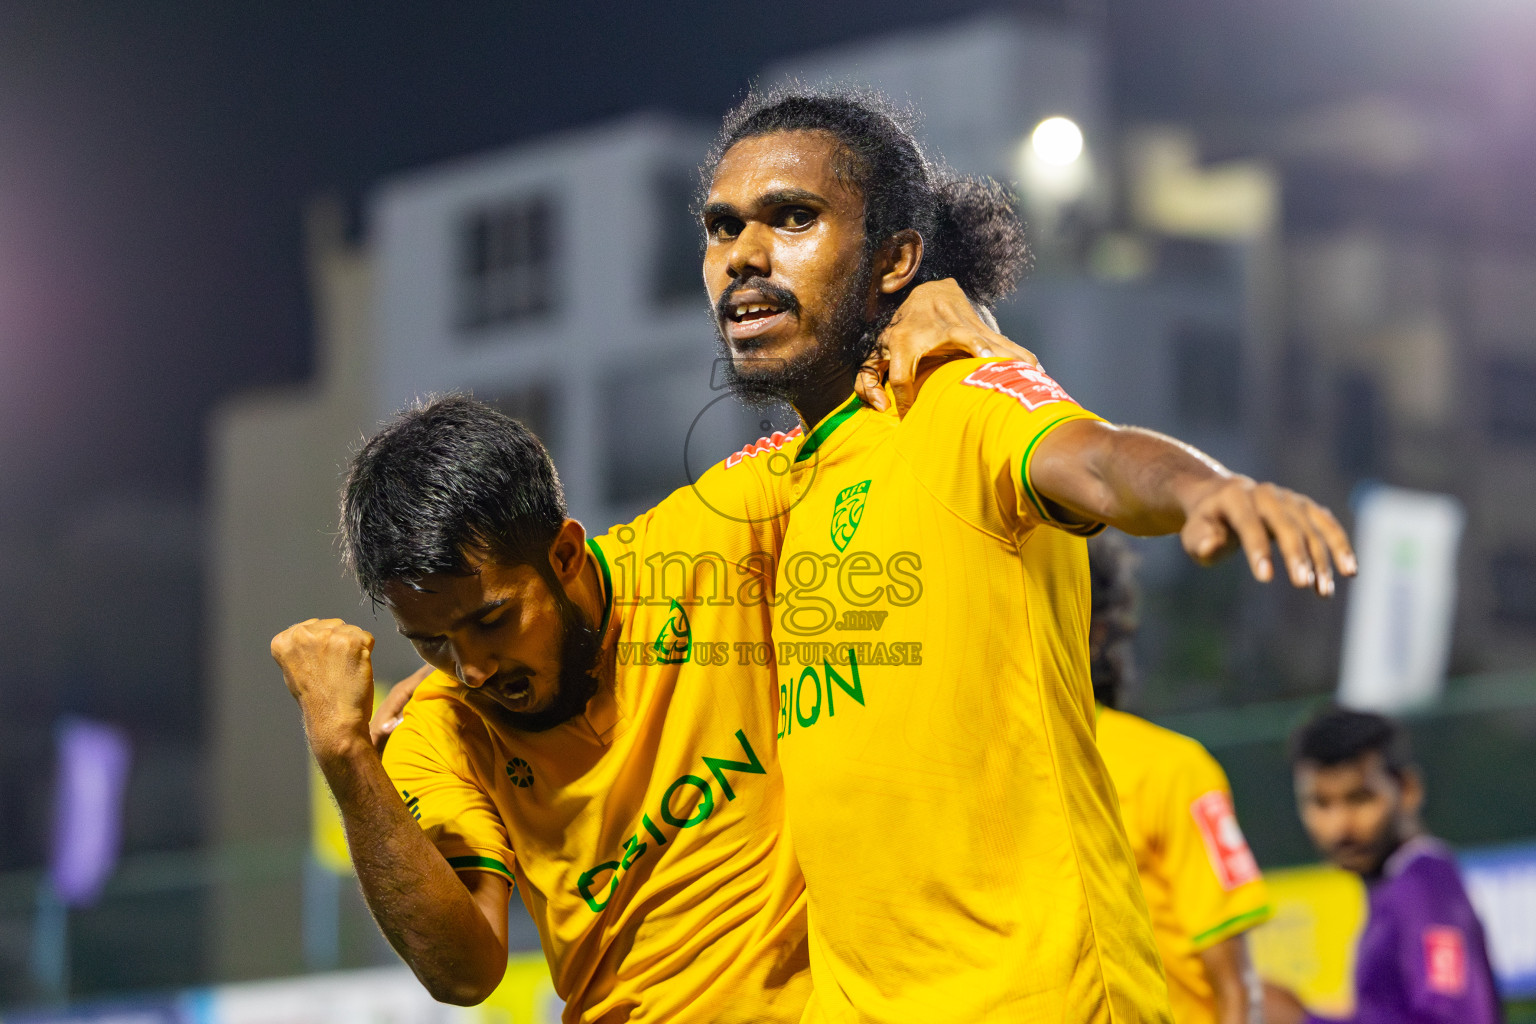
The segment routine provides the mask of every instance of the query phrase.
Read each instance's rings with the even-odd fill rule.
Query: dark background
[[[211,403],[234,390],[303,378],[309,366],[309,323],[300,256],[300,218],[306,200],[329,191],[354,204],[383,175],[642,107],[716,116],[742,92],[752,69],[796,51],[1008,5],[949,0],[826,3],[788,0],[762,7],[683,2],[648,4],[304,4],[98,3],[12,0],[0,5],[0,506],[11,517],[49,511],[107,488],[197,496],[201,467],[201,422]],[[1123,120],[1174,119],[1228,132],[1240,147],[1269,120],[1325,99],[1377,87],[1510,117],[1512,142],[1532,147],[1532,5],[1512,0],[1351,0],[1117,0],[1105,4],[1032,2],[1013,8],[1098,23],[1108,38],[1114,113]]]

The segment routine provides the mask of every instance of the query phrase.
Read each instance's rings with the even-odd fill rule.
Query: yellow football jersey
[[[1101,710],[1097,729],[1099,748],[1120,796],[1123,820],[1135,857],[1169,987],[1175,1024],[1216,1024],[1214,992],[1198,954],[1218,942],[1264,922],[1271,913],[1266,887],[1233,813],[1230,788],[1219,763],[1196,741],[1135,716],[1107,708]]]
[[[780,437],[733,456],[644,515],[589,542],[619,638],[605,647],[600,689],[585,714],[544,733],[522,733],[492,726],[461,700],[458,682],[437,672],[419,688],[386,750],[385,765],[411,810],[449,863],[462,870],[491,870],[512,879],[537,928],[567,1022],[786,1022],[799,1020],[809,989],[803,880],[782,827],[784,790],[776,755],[771,629],[774,556],[783,535],[788,456],[770,466],[776,448],[797,441]]]
[[[789,823],[809,891],[813,991],[806,1021],[932,1024],[987,1022],[1168,1022],[1167,993],[1114,791],[1094,741],[1094,709],[1088,665],[1089,581],[1083,530],[1055,522],[1031,485],[1030,465],[1040,439],[1064,422],[1091,417],[1042,372],[1019,362],[960,360],[935,371],[904,421],[851,400],[808,433],[793,463],[794,507],[778,569],[779,752],[786,782]]]

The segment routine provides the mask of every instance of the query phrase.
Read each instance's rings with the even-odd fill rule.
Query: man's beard
[[[1384,869],[1386,862],[1404,842],[1403,831],[1398,820],[1398,813],[1395,808],[1380,833],[1361,844],[1336,844],[1326,851],[1329,858],[1337,864],[1341,863],[1341,856],[1347,852],[1353,854],[1356,861],[1365,861],[1364,868],[1353,867],[1349,870],[1360,870],[1366,879],[1378,878]]]
[[[550,586],[560,612],[562,634],[560,660],[555,693],[549,705],[537,711],[525,712],[512,711],[491,700],[477,702],[482,712],[488,709],[503,723],[515,730],[532,733],[545,732],[583,713],[598,687],[598,680],[595,674],[602,641],[601,632],[589,624],[557,580],[550,579]]]
[[[721,326],[732,296],[743,289],[757,289],[784,309],[800,310],[795,295],[763,278],[740,279],[727,288],[717,303],[715,320],[727,386],[738,399],[757,409],[787,401],[793,404],[808,387],[816,386],[834,375],[847,374],[850,390],[854,373],[873,350],[879,335],[893,315],[886,311],[872,321],[865,318],[864,311],[872,278],[871,253],[863,252],[855,272],[849,278],[828,322],[817,336],[815,347],[791,359],[739,357],[732,350]]]

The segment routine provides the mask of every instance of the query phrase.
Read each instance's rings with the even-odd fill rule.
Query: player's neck
[[[839,367],[836,371],[816,380],[806,382],[791,398],[791,403],[801,420],[803,429],[808,433],[823,419],[847,401],[854,388],[857,370]]]
[[[605,590],[595,557],[588,549],[582,567],[576,579],[567,589],[567,594],[585,620],[595,629],[604,625],[604,619],[611,597]],[[607,645],[609,638],[606,634],[602,639],[603,645]],[[612,627],[615,623],[609,622],[607,626]],[[612,633],[611,627],[607,632]]]

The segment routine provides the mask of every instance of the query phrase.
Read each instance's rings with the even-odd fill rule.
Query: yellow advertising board
[[[1294,990],[1311,1011],[1327,1016],[1349,1016],[1354,1006],[1353,975],[1356,945],[1365,921],[1367,904],[1364,886],[1357,875],[1330,866],[1315,866],[1265,872],[1265,879],[1275,911],[1272,919],[1250,932],[1250,952],[1260,977]]]
[[[310,825],[312,858],[321,866],[338,874],[350,874],[352,870],[340,813],[318,766],[312,756],[309,760],[310,790]],[[375,708],[388,692],[386,687],[375,685]]]
[[[553,990],[549,969],[541,952],[511,955],[503,981],[485,1002],[469,1011],[474,1017],[475,1024],[559,1024],[563,1004]]]
[[[311,837],[312,856],[319,865],[338,874],[349,874],[352,869],[341,817],[324,778],[312,757],[309,761]]]

